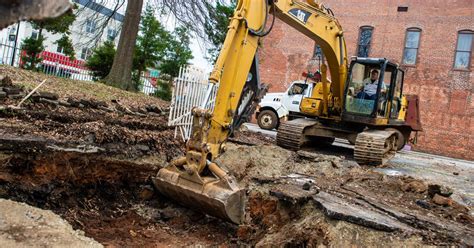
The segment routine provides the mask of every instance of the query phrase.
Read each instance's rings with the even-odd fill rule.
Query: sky
[[[193,52],[193,54],[194,58],[189,62],[192,64],[207,71],[211,71],[213,66],[205,59],[205,48],[201,48],[196,38],[192,38],[192,42],[190,47]]]
[[[191,36],[191,42],[190,47],[193,53],[193,59],[189,62],[192,64],[200,68],[210,72],[212,70],[212,66],[205,58],[206,49],[204,45],[200,44],[199,40],[195,37]],[[172,30],[176,27],[176,22],[173,16],[157,16],[157,17],[167,29],[171,31]]]

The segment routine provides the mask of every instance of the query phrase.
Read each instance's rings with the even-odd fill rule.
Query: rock
[[[238,239],[245,241],[249,240],[252,234],[253,230],[253,228],[249,225],[240,225],[237,231],[237,235]]]
[[[150,151],[150,147],[146,145],[143,145],[139,144],[141,145],[136,145],[135,147],[136,149],[141,151],[144,152],[148,152]]]
[[[437,194],[445,197],[449,197],[453,194],[453,190],[447,186],[435,184],[432,184],[428,186],[428,195],[432,198]]]
[[[9,95],[13,95],[18,94],[21,92],[21,89],[16,87],[4,87],[3,90],[5,92]]]
[[[82,100],[78,101],[86,107],[95,108],[103,107],[107,107],[107,105],[106,103],[102,101],[98,101],[91,99],[88,100],[84,99],[80,99]]]
[[[54,93],[47,92],[41,91],[42,92],[38,92],[38,96],[41,98],[52,100],[58,100],[59,98],[58,94]]]
[[[153,112],[159,114],[163,112],[163,111],[159,106],[155,105],[148,105],[145,107],[148,112]]]
[[[7,97],[7,93],[3,91],[0,91],[0,99],[3,99]]]
[[[146,201],[152,199],[154,195],[154,188],[149,185],[144,185],[146,186],[142,186],[140,191],[139,194],[139,198],[142,200]]]
[[[442,196],[436,193],[432,199],[432,200],[435,204],[443,206],[452,206],[453,204],[453,200],[447,197]]]
[[[58,104],[65,107],[70,107],[71,105],[71,104],[65,101],[58,101]]]
[[[25,96],[22,94],[8,94],[8,98],[13,99],[19,99]]]
[[[270,195],[274,196],[279,199],[294,204],[299,203],[297,204],[302,204],[306,202],[311,199],[311,197],[319,192],[319,189],[316,187],[311,188],[310,183],[304,183],[302,186],[293,184],[287,184],[274,186],[270,191]]]
[[[72,107],[79,107],[80,103],[81,104],[79,100],[72,98],[68,98],[67,101]]]
[[[160,218],[165,221],[167,221],[176,217],[178,214],[176,210],[168,207],[168,208],[163,209],[159,212],[160,214]]]
[[[430,209],[431,207],[431,205],[429,204],[430,203],[424,200],[416,200],[415,203],[419,206],[426,209]]]
[[[0,86],[6,87],[10,87],[13,86],[13,82],[11,78],[8,76],[0,76]]]
[[[145,108],[139,107],[141,108],[137,108],[137,112],[143,114],[147,114],[148,112]]]
[[[427,191],[428,187],[423,181],[412,181],[408,183],[403,185],[402,186],[402,190],[406,192],[409,192],[422,193]]]
[[[247,126],[245,125],[241,125],[239,129],[240,132],[245,132],[249,131]]]
[[[58,104],[58,101],[48,99],[42,98],[40,98],[39,101],[40,103],[44,103],[54,106],[58,106],[59,102]]]

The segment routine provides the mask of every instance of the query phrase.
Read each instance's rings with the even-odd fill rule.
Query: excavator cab
[[[343,114],[343,120],[369,124],[387,124],[389,119],[397,119],[401,106],[403,78],[404,72],[398,68],[398,66],[384,58],[356,58],[351,61],[345,91]]]

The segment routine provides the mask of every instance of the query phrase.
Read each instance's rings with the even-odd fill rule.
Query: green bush
[[[94,49],[92,55],[86,60],[86,65],[89,69],[93,71],[93,79],[97,81],[97,80],[101,80],[105,78],[109,73],[111,69],[116,51],[114,43],[110,41],[106,41],[105,43],[98,47]]]
[[[167,75],[162,75],[157,81],[156,92],[155,90],[154,96],[162,99],[168,101],[170,101],[172,96],[172,80],[171,76]]]
[[[38,69],[37,65],[42,62],[42,58],[38,55],[44,50],[44,46],[43,43],[45,39],[42,35],[39,35],[37,39],[31,37],[24,39],[21,46],[21,50],[25,53],[21,55],[22,63],[22,68],[30,70],[38,70]]]

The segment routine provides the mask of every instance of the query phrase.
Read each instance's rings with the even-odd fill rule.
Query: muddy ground
[[[274,146],[270,138],[246,132],[237,133],[218,162],[230,171],[247,190],[248,199],[245,223],[237,226],[181,206],[155,192],[150,179],[158,170],[174,157],[184,154],[184,143],[174,138],[174,131],[167,126],[166,103],[159,100],[148,99],[144,102],[136,101],[134,96],[115,94],[113,99],[103,99],[91,93],[83,92],[77,97],[70,93],[54,92],[54,81],[47,90],[58,95],[57,99],[38,96],[27,102],[19,109],[8,107],[17,104],[20,99],[8,98],[0,101],[0,197],[29,204],[44,209],[51,210],[66,220],[76,229],[106,246],[124,247],[188,246],[192,245],[215,246],[255,245],[260,246],[315,246],[320,245],[343,246],[378,246],[382,244],[420,246],[425,245],[473,245],[474,223],[470,208],[450,199],[450,189],[408,177],[385,175],[360,166],[337,153],[293,152]],[[13,87],[26,78],[4,70],[13,80]],[[43,78],[39,73],[30,77],[38,79],[23,89],[25,93]]]

